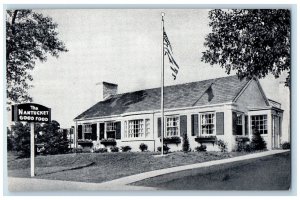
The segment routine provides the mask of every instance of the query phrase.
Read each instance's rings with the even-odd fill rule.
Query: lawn
[[[92,153],[70,154],[59,155],[39,156],[35,158],[36,168],[36,178],[62,180],[88,182],[93,182],[97,183],[111,180],[131,175],[154,170],[190,164],[199,163],[212,160],[216,160],[243,155],[246,153],[232,152],[228,153],[214,152],[191,152],[187,153],[179,152],[174,152],[162,157],[154,157],[154,155],[158,153],[148,152],[121,152],[117,153]],[[11,154],[8,155],[8,175],[14,177],[30,177],[30,159],[26,158],[21,159],[11,158]]]
[[[204,168],[183,171],[164,175],[147,179],[135,183],[132,185],[155,187],[164,190],[259,190],[287,190],[290,188],[291,180],[291,165],[290,152],[278,154],[254,159],[253,159]]]

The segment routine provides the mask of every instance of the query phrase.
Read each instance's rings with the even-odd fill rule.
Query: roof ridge
[[[215,80],[219,79],[233,77],[238,75],[229,75],[231,76],[226,76],[215,78],[206,79],[198,81],[195,81],[183,83],[172,85],[164,86],[164,88],[178,86],[188,84],[197,83],[206,81]],[[116,97],[120,95],[128,94],[147,90],[152,90],[162,88],[160,87],[153,87],[155,88],[150,88],[137,90],[128,92],[119,93],[111,96],[111,98]],[[109,97],[108,99],[110,99]]]

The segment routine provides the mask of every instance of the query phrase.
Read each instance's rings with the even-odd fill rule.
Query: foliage
[[[146,144],[142,143],[141,143],[139,147],[139,149],[143,152],[148,150],[148,146]]]
[[[240,152],[244,151],[246,152],[250,152],[251,150],[250,145],[246,142],[242,140],[237,140],[236,143],[236,151]]]
[[[14,138],[11,130],[7,127],[7,150],[9,151],[13,151],[14,149]]]
[[[131,150],[132,148],[129,146],[121,146],[122,153],[123,152],[127,152]]]
[[[110,148],[111,152],[119,152],[119,148],[115,146],[114,146]]]
[[[104,145],[105,146],[115,146],[116,144],[116,140],[112,138],[107,138],[109,139],[102,139],[100,143]]]
[[[266,149],[266,143],[259,132],[256,126],[254,126],[253,131],[252,140],[251,138],[250,146],[251,150],[262,150]]]
[[[217,144],[221,152],[227,152],[228,148],[226,147],[228,146],[227,143],[226,143],[222,140],[220,138],[217,142]]]
[[[96,153],[101,153],[108,152],[107,148],[98,148],[93,151]]]
[[[164,144],[177,144],[181,143],[181,141],[180,137],[176,136],[170,136],[172,137],[167,137],[163,139]]]
[[[226,70],[228,75],[232,70],[236,70],[239,78],[249,77],[250,78],[255,77],[262,78],[271,73],[276,79],[284,71],[288,72],[285,85],[290,86],[291,44],[291,25],[290,10],[276,9],[234,9],[226,10],[214,9],[209,12],[209,17],[210,21],[209,25],[213,31],[206,36],[204,45],[208,48],[203,54],[201,60],[214,65],[219,65]]]
[[[73,153],[82,153],[83,151],[83,147],[80,145],[78,145],[77,148],[74,148],[72,149]]]
[[[288,142],[284,142],[282,145],[282,149],[290,149],[290,143]]]
[[[187,135],[188,134],[184,134],[182,148],[183,152],[185,152],[185,153],[189,151],[190,151],[190,146],[189,141]]]
[[[198,152],[205,152],[207,148],[207,146],[205,145],[201,145],[199,146],[198,146],[194,149]]]
[[[28,82],[33,80],[33,78],[29,71],[34,69],[37,60],[44,62],[47,60],[47,55],[50,54],[51,56],[58,57],[60,52],[66,52],[67,50],[63,42],[58,39],[57,24],[53,22],[52,18],[44,16],[31,10],[6,10],[6,65],[7,87],[7,97],[10,102],[19,103],[30,102],[32,99],[27,91],[31,86]]]
[[[39,133],[37,136],[37,140],[36,142],[40,144],[44,144],[45,152],[45,154],[63,154],[68,152],[69,150],[69,141],[68,141],[66,133],[60,130],[60,125],[57,121],[53,120],[51,122],[40,127]]]
[[[167,145],[163,145],[163,149],[164,153],[168,153],[170,149]],[[158,148],[157,146],[157,151],[160,152],[161,152],[161,146],[159,146]]]
[[[195,139],[195,141],[201,144],[204,143],[215,143],[217,141],[217,137],[215,136],[210,135],[208,136],[197,136]]]
[[[24,124],[20,122],[16,122],[15,125],[12,125],[12,132],[14,136],[13,140],[14,148],[19,154],[22,157],[29,157],[30,155],[30,126],[28,123]]]

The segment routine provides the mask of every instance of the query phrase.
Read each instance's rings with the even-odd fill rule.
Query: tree
[[[183,152],[188,153],[186,152],[190,151],[190,147],[189,142],[187,135],[188,134],[184,134],[182,148]]]
[[[286,81],[286,86],[290,86],[290,70],[291,60],[290,55],[291,33],[290,10],[274,9],[240,9],[224,10],[217,9],[209,11],[209,17],[210,21],[209,25],[213,31],[206,36],[204,45],[209,48],[203,54],[201,59],[205,62],[214,65],[218,64],[225,69],[228,75],[232,70],[236,70],[239,78],[251,78],[255,76],[259,78],[263,78],[270,73],[276,78],[284,71],[289,72]]]
[[[41,128],[41,129],[37,138],[38,143],[43,144],[45,149],[45,154],[60,154],[67,153],[69,150],[69,141],[68,141],[66,133],[60,129],[60,125],[57,121],[53,120],[48,124],[44,124]]]
[[[21,157],[29,157],[30,155],[30,127],[28,123],[24,124],[20,122],[16,122],[15,125],[12,126],[13,142],[14,150],[16,150]]]
[[[7,127],[7,151],[13,151],[14,149],[14,144],[13,146],[14,140],[14,138],[11,130]]]
[[[58,57],[60,52],[66,52],[67,50],[63,42],[58,39],[58,32],[56,31],[57,25],[50,17],[45,17],[41,14],[34,12],[31,10],[6,10],[6,65],[7,87],[8,104],[15,103],[31,102],[32,98],[28,93],[28,89],[32,86],[27,82],[33,80],[33,78],[29,72],[34,68],[36,60],[43,62],[47,60],[47,54]]]
[[[250,143],[250,146],[251,150],[262,150],[266,149],[266,143],[262,137],[261,136],[258,130],[257,126],[256,124],[253,128],[253,132],[252,139]]]

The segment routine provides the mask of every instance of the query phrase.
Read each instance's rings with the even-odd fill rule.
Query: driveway
[[[135,183],[132,185],[141,186],[155,187],[163,190],[287,190],[290,188],[291,176],[291,167],[290,152],[284,152],[286,153],[277,154],[264,157],[247,160],[208,167],[189,170],[163,175],[147,179]]]

